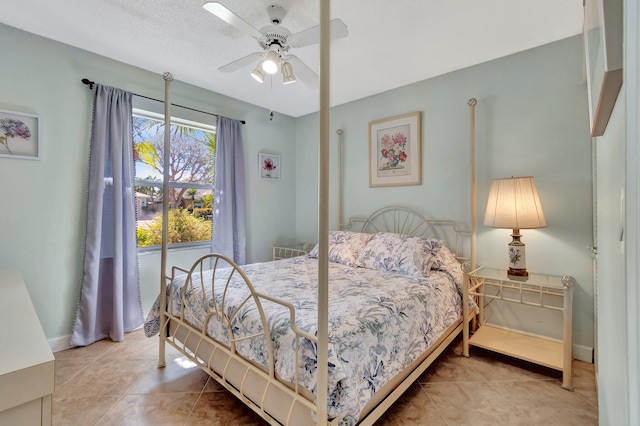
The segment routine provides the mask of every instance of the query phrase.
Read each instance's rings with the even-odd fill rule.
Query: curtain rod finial
[[[89,85],[90,89],[93,89],[93,87],[95,83],[86,78],[84,78],[80,81],[84,84],[87,85]]]
[[[473,98],[471,98],[470,100],[469,98],[468,105],[471,106],[475,106],[477,103],[477,99]]]
[[[164,80],[169,81],[173,81],[173,77],[171,73],[169,72],[165,72],[163,75]]]

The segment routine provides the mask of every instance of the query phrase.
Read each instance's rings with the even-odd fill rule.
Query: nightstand
[[[289,244],[290,245],[284,244],[280,245],[278,241],[274,241],[273,246],[273,260],[278,260],[285,259],[293,257],[302,256],[308,253],[311,247],[309,243]]]
[[[469,356],[469,345],[482,348],[554,369],[563,372],[562,388],[572,390],[571,374],[572,358],[572,291],[576,281],[570,276],[558,276],[530,273],[528,277],[509,276],[506,270],[481,267],[465,274],[464,300],[468,300],[468,296],[474,297],[478,303],[478,329],[470,336],[468,323],[475,314],[465,303],[464,316],[465,323],[463,339],[464,356]],[[494,300],[521,304],[562,312],[563,322],[562,340],[556,340],[498,327],[485,323],[484,308]]]

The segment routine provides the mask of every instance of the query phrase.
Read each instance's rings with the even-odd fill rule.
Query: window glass
[[[169,244],[179,244],[210,241],[212,232],[212,210],[215,157],[215,128],[207,125],[172,118],[170,130],[169,183],[168,197],[169,203]],[[161,245],[164,162],[164,121],[163,116],[134,109],[133,123],[134,143],[137,238],[137,247],[149,247]]]

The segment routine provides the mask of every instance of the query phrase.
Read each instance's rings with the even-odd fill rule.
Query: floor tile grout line
[[[419,383],[419,387],[420,386],[422,391],[427,395],[427,397],[431,402],[435,408],[438,414],[443,421],[448,426],[450,425],[448,421],[444,415],[442,413],[438,405],[433,399],[429,393],[421,383]]]
[[[83,371],[88,367],[89,367],[89,364],[85,365],[84,365],[78,370],[73,373],[68,377],[67,377],[65,381],[61,383],[55,383],[55,380],[54,383],[54,388],[53,393],[55,394],[56,391],[64,385]],[[57,359],[53,361],[55,362],[62,361]]]
[[[108,415],[110,411],[114,409],[120,401],[124,398],[125,394],[122,394],[113,404],[110,408],[105,411],[105,412],[101,417],[94,425],[99,425],[102,420]]]
[[[74,373],[58,386],[54,383],[54,395],[57,390],[58,387],[62,387],[67,383],[77,376],[83,371],[90,367],[91,365],[97,361],[97,358],[85,358],[87,359],[91,359],[91,361],[85,365],[82,366],[79,370]],[[54,366],[56,361],[58,360],[54,360]],[[79,359],[81,358],[77,358],[75,359]]]
[[[208,382],[211,378],[209,377],[205,382],[202,389],[199,394],[198,397],[192,407],[184,423],[182,424],[185,426],[187,425],[197,405],[202,397],[203,394]]]
[[[537,373],[529,370],[525,367],[521,367],[516,365],[510,364],[506,364],[521,370],[528,371],[535,374],[540,377],[531,377],[520,379],[498,380],[490,380],[486,379],[487,382],[515,381],[521,381],[526,382],[534,380],[552,380],[561,383],[562,378],[555,378],[551,376],[542,374],[543,373]],[[482,376],[482,371],[478,371],[477,366],[470,365],[471,370],[472,369]],[[498,359],[494,359],[496,360],[504,364],[504,362]]]
[[[93,397],[117,397],[125,395],[132,395],[145,394],[143,393],[129,393],[129,390],[144,378],[144,373],[139,373],[139,377],[137,378],[127,386],[125,388],[123,391],[116,393],[102,393],[86,395],[78,395],[74,393],[67,395],[60,396],[60,392],[64,390],[62,385],[61,389],[54,391],[52,397],[56,398],[70,398]],[[71,379],[64,383],[66,384],[71,381]],[[55,393],[58,392],[58,394]]]
[[[457,381],[435,381],[417,382],[423,385],[428,385],[426,384],[437,385],[458,384],[462,385],[483,384],[488,384],[493,383],[497,384],[514,383],[521,383],[544,382],[551,382],[556,383],[556,380],[552,378],[532,378],[530,379],[503,379],[499,380],[467,381],[463,380]],[[561,384],[558,383],[558,387],[561,388]]]

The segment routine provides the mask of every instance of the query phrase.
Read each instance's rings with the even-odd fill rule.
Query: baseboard
[[[574,344],[572,349],[573,353],[573,358],[579,360],[584,361],[589,363],[593,363],[593,348],[586,346]]]
[[[72,348],[69,344],[71,336],[72,335],[65,335],[67,336],[62,336],[57,338],[51,339],[48,340],[48,343],[53,353]]]

